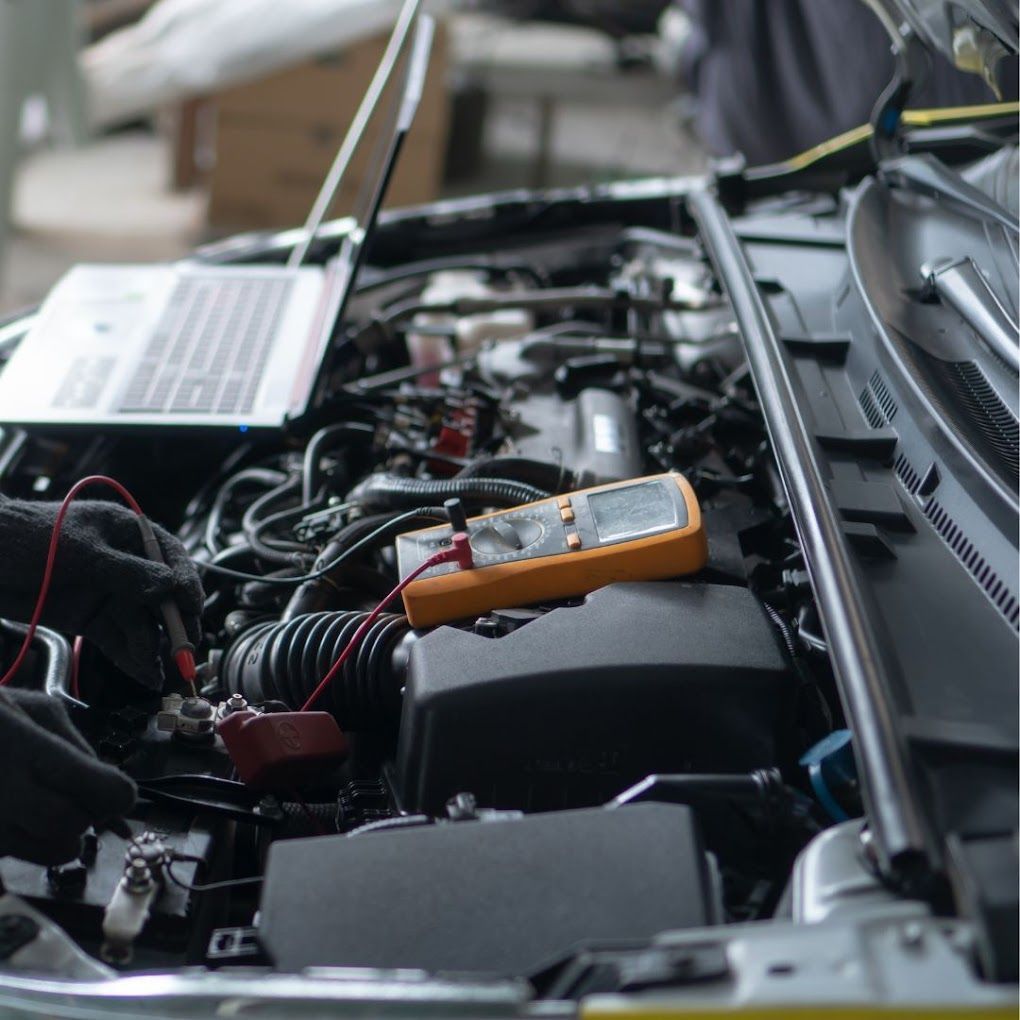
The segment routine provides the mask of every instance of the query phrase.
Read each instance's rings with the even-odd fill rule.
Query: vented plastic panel
[[[1020,608],[1017,597],[1009,584],[1003,580],[988,562],[962,528],[953,518],[937,499],[933,497],[927,501],[923,512],[943,540],[1007,621],[1016,629],[1020,629]]]
[[[1014,479],[1020,477],[1020,424],[998,396],[982,370],[972,362],[959,362],[952,365],[948,370],[950,380],[966,409],[972,422],[980,431]]]

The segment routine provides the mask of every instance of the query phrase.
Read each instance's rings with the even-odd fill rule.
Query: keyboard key
[[[252,409],[292,285],[290,279],[257,281],[246,277],[218,277],[214,279],[188,278],[177,284],[117,408],[121,413],[240,413]]]

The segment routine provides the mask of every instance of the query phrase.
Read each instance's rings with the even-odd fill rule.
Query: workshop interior
[[[0,1014],[5,1016],[698,1017],[731,1011],[756,1016],[1011,1017],[1018,1006],[1018,673],[1020,669],[1020,206],[1016,0],[639,0],[0,0]]]

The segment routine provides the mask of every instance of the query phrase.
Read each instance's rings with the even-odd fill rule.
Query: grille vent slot
[[[876,429],[880,428],[885,424],[885,420],[872,395],[870,388],[866,388],[861,392],[859,400],[865,418],[871,428]]]
[[[915,495],[920,487],[922,478],[910,463],[904,454],[900,453],[897,457],[894,463],[894,469],[897,476],[909,494]]]
[[[1014,478],[1020,477],[1020,424],[999,397],[980,368],[974,362],[958,362],[951,366],[950,378],[973,423],[981,432],[990,445],[1005,463]]]
[[[881,428],[892,422],[898,410],[898,406],[877,369],[859,396],[859,402],[863,413],[870,427],[876,429]]]
[[[932,498],[924,505],[924,513],[942,539],[979,585],[993,604],[1014,629],[1020,629],[1020,604],[1017,597],[992,568],[956,522],[937,499]]]
[[[886,421],[891,424],[898,410],[898,406],[892,397],[884,381],[877,370],[871,378],[869,385],[885,417]]]

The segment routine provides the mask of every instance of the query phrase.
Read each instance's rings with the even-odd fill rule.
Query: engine
[[[772,916],[788,883],[792,859],[820,825],[801,756],[840,727],[839,709],[804,567],[730,312],[693,243],[642,229],[585,242],[537,244],[519,252],[365,270],[322,395],[319,416],[282,437],[195,441],[37,437],[23,447],[7,488],[42,493],[88,465],[131,481],[155,517],[179,520],[179,534],[202,569],[207,596],[201,689],[147,702],[92,650],[83,652],[78,677],[85,727],[99,752],[135,776],[144,800],[134,825],[187,854],[135,946],[138,965],[174,959],[222,966],[258,962],[288,970],[313,965],[488,969],[532,977],[581,938],[641,938],[666,928]],[[414,627],[396,596],[398,537],[463,515],[477,517],[611,483],[672,472],[682,475],[696,498],[707,541],[706,565],[684,578],[611,578],[567,598],[528,598],[432,626]],[[231,713],[270,717],[299,710],[333,671],[314,708],[333,716],[347,752],[280,789],[245,789],[216,728]],[[109,833],[87,878],[41,878],[30,866],[3,865],[4,882],[57,914],[88,943],[121,869],[124,847]],[[853,812],[857,788],[847,772],[830,796]],[[552,892],[575,907],[562,925],[546,918]],[[503,883],[508,860],[529,861],[524,885]],[[427,936],[437,918],[450,927],[437,944]],[[591,892],[619,887],[608,905]],[[478,903],[491,923],[483,937]]]

